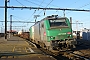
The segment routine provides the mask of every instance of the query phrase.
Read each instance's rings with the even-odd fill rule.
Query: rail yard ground
[[[0,40],[0,58],[5,58],[5,59],[9,58],[16,59],[21,58],[19,59],[23,58],[27,60],[30,59],[40,60],[40,59],[44,60],[48,59],[46,60],[56,60],[54,59],[59,60],[59,59],[64,60],[70,60],[68,59],[73,60],[83,60],[81,59],[86,60],[90,60],[90,41],[86,40],[78,39],[77,42],[79,44],[77,44],[75,49],[67,51],[60,51],[58,55],[57,56],[53,55],[50,54],[50,52],[46,52],[48,51],[41,49],[43,48],[37,48],[37,46],[36,45],[32,43],[28,40],[15,36],[11,36],[13,35],[7,37],[9,38],[6,40],[5,41],[4,37],[1,37]]]
[[[19,58],[22,60],[26,59],[27,60],[47,60],[45,59],[50,60],[54,60],[56,59],[48,55],[43,54],[43,52],[36,48],[36,46],[34,44],[26,42],[26,40],[22,38],[15,36],[11,36],[11,38],[8,38],[6,41],[3,36],[2,38],[1,36],[0,41],[0,58],[5,58],[7,60],[7,58],[16,59],[20,59]],[[23,59],[21,59],[22,57]],[[11,59],[9,59],[9,60],[10,60]]]

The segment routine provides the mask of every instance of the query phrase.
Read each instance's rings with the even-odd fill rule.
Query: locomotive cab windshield
[[[66,21],[66,18],[57,18],[53,19],[49,19],[50,28],[57,27],[68,27],[68,25]]]

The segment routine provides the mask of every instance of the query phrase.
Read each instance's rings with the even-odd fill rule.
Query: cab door
[[[45,40],[44,39],[44,25],[43,20],[40,25],[40,29],[41,35],[40,34],[41,38],[41,41]]]

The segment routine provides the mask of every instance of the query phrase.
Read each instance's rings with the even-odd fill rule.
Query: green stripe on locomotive
[[[29,31],[30,31],[29,35],[30,33],[30,39],[32,36],[32,28],[30,27]]]
[[[47,38],[46,36],[48,42],[50,42],[52,40],[59,40],[72,39],[73,38],[72,35],[72,29],[70,25],[69,19],[67,17],[65,21],[67,23],[68,27],[60,27],[54,28],[50,28],[50,25],[49,20],[44,20],[44,24],[46,29],[46,34]],[[71,34],[68,34],[69,33]]]
[[[30,39],[34,39],[34,26],[31,26],[29,30],[30,31],[29,35],[30,33]]]

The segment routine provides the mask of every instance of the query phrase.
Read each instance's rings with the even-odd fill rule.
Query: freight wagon
[[[18,34],[19,37],[29,40],[30,35],[28,34],[31,32],[20,32],[22,33]]]
[[[72,34],[72,30],[71,25],[68,18],[66,17],[59,17],[56,15],[51,15],[53,16],[48,16],[40,21],[36,22],[33,26],[30,27],[30,40],[35,43],[40,45],[42,47],[50,50],[55,49],[71,48],[74,48],[77,43],[75,39],[74,41]]]

